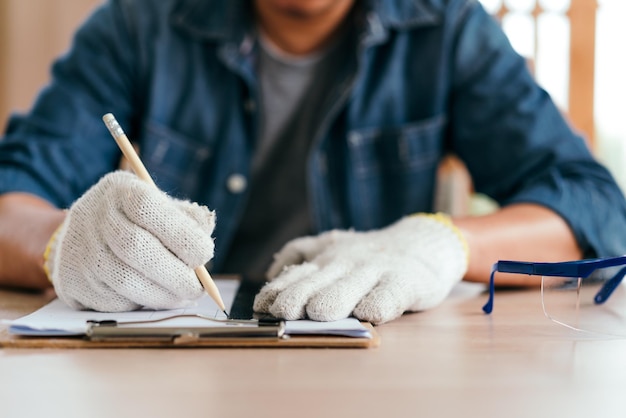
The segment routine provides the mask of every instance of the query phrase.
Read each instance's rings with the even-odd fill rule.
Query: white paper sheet
[[[9,332],[16,335],[43,336],[63,336],[84,335],[88,329],[87,321],[99,321],[114,320],[118,323],[155,320],[180,315],[193,315],[197,314],[216,319],[225,319],[225,315],[210,297],[205,295],[192,306],[181,309],[156,311],[152,310],[142,310],[119,313],[106,313],[91,311],[77,311],[70,308],[57,298],[45,306],[31,314],[10,322]],[[370,332],[354,317],[341,320],[329,322],[321,322],[306,320],[286,321],[285,334],[290,335],[304,334],[321,335],[337,335],[366,338],[371,338]],[[205,319],[190,317],[177,317],[165,321],[143,324],[142,326],[166,327],[179,326],[183,327],[202,326],[218,326],[227,325],[219,322],[210,322]],[[238,286],[239,282],[235,280],[224,280],[216,279],[215,282],[226,306],[226,310],[230,311]]]

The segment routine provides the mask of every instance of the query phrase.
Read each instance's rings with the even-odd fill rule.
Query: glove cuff
[[[409,217],[424,217],[432,219],[446,226],[456,235],[460,242],[465,254],[466,259],[466,263],[469,264],[470,254],[469,246],[467,240],[461,231],[452,221],[450,216],[442,212],[435,213],[415,213]]]
[[[53,253],[57,250],[58,238],[59,234],[66,222],[62,222],[55,230],[48,241],[43,254],[43,258],[44,262],[43,265],[43,269],[50,283],[54,283],[52,277],[52,265]]]

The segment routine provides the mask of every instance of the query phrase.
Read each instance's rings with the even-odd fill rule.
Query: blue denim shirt
[[[378,229],[407,213],[432,211],[436,169],[445,153],[455,153],[465,162],[472,176],[475,188],[503,205],[519,202],[534,202],[554,210],[568,222],[587,257],[626,254],[626,206],[622,194],[607,170],[595,162],[583,141],[568,126],[546,92],[533,81],[522,58],[514,52],[502,31],[476,0],[374,0],[360,2],[364,8],[351,41],[346,43],[345,59],[337,64],[335,85],[329,93],[306,165],[313,225],[319,231],[335,228]],[[121,155],[100,117],[112,111],[141,151],[141,157],[159,186],[171,195],[204,203],[218,212],[215,267],[217,271],[246,205],[247,192],[240,181],[248,176],[257,133],[259,108],[255,63],[257,49],[251,5],[244,0],[111,0],[97,10],[77,33],[71,50],[53,65],[53,81],[40,94],[30,114],[12,116],[0,148],[0,192],[23,191],[33,193],[66,208],[102,176],[117,167]]]

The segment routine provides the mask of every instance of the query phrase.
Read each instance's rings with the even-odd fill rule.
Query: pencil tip
[[[225,309],[223,312],[226,316],[227,319],[230,319],[229,315]]]

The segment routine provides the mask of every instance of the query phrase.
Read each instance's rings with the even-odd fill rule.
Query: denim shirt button
[[[351,145],[356,147],[357,146],[358,146],[361,141],[362,137],[361,134],[354,132],[353,132],[349,134],[348,139]]]
[[[233,193],[238,194],[242,192],[246,189],[247,185],[247,179],[243,175],[239,174],[231,174],[227,179],[227,187],[229,191]]]

